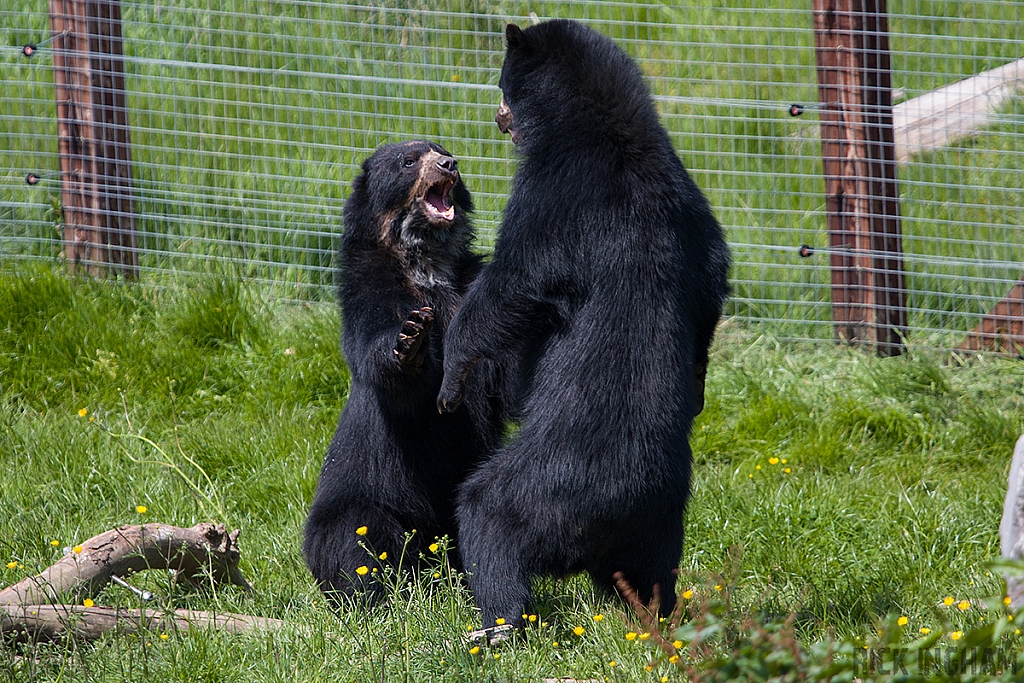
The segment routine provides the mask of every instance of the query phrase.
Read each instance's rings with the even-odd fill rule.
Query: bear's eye
[[[412,157],[406,157],[402,165],[406,168],[412,167],[416,163],[416,159]]]

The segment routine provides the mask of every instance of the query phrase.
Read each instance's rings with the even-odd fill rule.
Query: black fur
[[[474,235],[468,218],[473,202],[458,174],[454,159],[440,146],[424,141],[383,146],[364,162],[343,210],[344,228],[340,252],[339,291],[343,323],[342,346],[351,375],[350,393],[324,462],[314,500],[305,527],[304,551],[309,569],[329,596],[362,594],[371,602],[380,597],[381,587],[372,570],[385,564],[378,556],[386,551],[388,563],[399,561],[407,533],[417,530],[405,554],[407,563],[438,535],[455,536],[454,506],[456,487],[476,461],[497,443],[500,432],[499,404],[475,388],[491,380],[487,367],[471,389],[467,413],[440,416],[433,405],[442,379],[442,337],[467,287],[481,270],[481,260],[469,250]],[[445,218],[444,188],[453,210],[452,221]],[[362,525],[368,528],[364,538],[355,533]],[[360,577],[355,570],[364,566],[370,570]]]
[[[659,583],[664,614],[673,608],[675,575],[682,553],[684,511],[690,490],[691,451],[687,441],[692,421],[703,405],[703,379],[711,341],[727,292],[728,249],[710,207],[676,155],[636,64],[609,39],[575,21],[552,21],[521,30],[511,24],[507,30],[508,48],[500,82],[504,97],[496,122],[514,138],[521,159],[491,263],[474,283],[445,335],[445,380],[438,400],[439,410],[454,410],[463,396],[462,380],[479,359],[520,359],[525,388],[519,433],[469,476],[459,493],[459,548],[486,627],[500,617],[517,624],[528,607],[532,577],[588,571],[599,588],[613,591],[613,575],[620,571],[646,601]]]

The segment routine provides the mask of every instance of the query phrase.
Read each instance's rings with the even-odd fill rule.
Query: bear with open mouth
[[[469,218],[473,206],[454,157],[434,142],[413,141],[382,146],[363,163],[343,210],[344,229],[339,256],[339,295],[342,312],[342,347],[350,373],[349,396],[327,452],[305,528],[304,554],[309,568],[329,598],[356,595],[371,603],[383,596],[380,571],[386,564],[419,556],[436,537],[455,537],[454,503],[457,486],[476,463],[497,444],[501,431],[501,402],[485,390],[497,382],[493,365],[486,364],[470,389],[466,414],[439,415],[433,405],[443,374],[442,337],[470,282],[481,272],[481,258],[470,249],[474,234]]]

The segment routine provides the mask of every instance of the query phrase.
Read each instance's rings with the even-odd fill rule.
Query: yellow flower
[[[674,648],[678,649],[682,648],[684,644],[682,640],[676,640],[672,643]]]
[[[779,464],[779,458],[775,457],[771,457],[768,461],[770,465],[775,465]]]
[[[359,567],[355,570],[358,575],[363,576],[369,573],[369,568],[364,565]]]
[[[687,600],[691,599],[693,596],[693,591],[689,589],[682,593],[682,597]]]
[[[637,638],[637,634],[638,633],[630,631],[632,632],[627,632],[625,635],[625,639],[629,641],[633,641]]]
[[[88,608],[93,607],[95,603],[94,603],[93,599],[87,598],[83,601],[83,606],[87,607]]]
[[[524,621],[528,619],[528,615],[525,613],[524,612],[521,616],[521,617]]]
[[[477,655],[480,651],[480,647],[478,646],[473,646],[468,652],[472,655]]]
[[[359,526],[355,531],[356,534],[360,536],[365,536],[368,532],[368,527],[366,526]]]
[[[951,639],[955,641],[961,639],[962,635],[963,635],[962,631],[956,631],[950,634]]]
[[[502,656],[498,653],[494,653],[492,657],[496,660],[500,659],[500,656]]]
[[[594,622],[600,622],[604,619],[604,615],[602,614],[597,614],[592,617]]]
[[[78,411],[79,416],[81,417],[85,417],[88,413],[88,409],[87,408],[83,408]]]
[[[954,599],[952,596],[948,596],[943,600],[943,604],[948,607],[949,606],[950,606],[954,603]]]
[[[7,563],[6,564],[7,569],[16,569],[18,563],[15,561],[11,561]]]
[[[900,626],[906,626],[908,622],[908,618],[906,616],[902,616],[897,620],[897,624]]]
[[[161,640],[168,640],[169,636],[167,633],[161,633],[160,636]]]
[[[552,644],[553,647],[557,648],[559,645],[558,641],[554,641]]]
[[[618,663],[614,660],[610,660],[612,661],[609,661],[609,667],[615,667],[617,664]]]
[[[495,619],[495,621],[496,625],[500,626],[505,624],[506,622],[505,618],[500,617]]]
[[[791,468],[787,467],[782,471],[787,474],[791,473]]]
[[[1008,606],[1012,603],[1011,597],[1007,596],[1003,598],[1003,603]]]
[[[428,548],[431,553],[435,553],[437,552],[439,548],[439,544],[435,543],[433,543],[428,546]]]
[[[1007,619],[1010,623],[1011,622],[1014,620],[1014,615],[1010,614],[1011,615],[1007,615]],[[20,564],[19,567],[21,566]]]
[[[382,551],[378,556],[380,560],[386,560],[388,556],[386,551]]]
[[[923,627],[919,630],[922,635],[928,635],[931,631],[932,630],[928,627]]]
[[[714,590],[720,592],[723,590],[723,586],[721,584],[717,584],[714,586]]]
[[[60,541],[56,539],[52,540],[51,540],[49,544],[53,547],[57,547],[60,545]]]
[[[144,505],[140,505],[136,506],[136,512],[139,514],[145,514],[148,510],[148,508]]]
[[[758,465],[755,465],[755,469],[758,470],[758,471],[762,469],[760,464],[756,464]]]
[[[653,670],[653,666],[649,664],[644,666],[645,671],[649,672]]]
[[[1020,635],[1021,633],[1020,629],[1016,629],[1015,632],[1016,635]]]
[[[75,545],[72,549],[75,554],[79,554],[83,551],[83,547],[80,545]]]
[[[665,675],[660,678],[661,683],[667,683],[668,679],[668,677],[669,676]]]
[[[578,636],[582,636],[585,632],[585,628],[581,626],[576,626],[573,630],[574,634]]]
[[[680,659],[679,655],[672,655],[669,659],[668,661],[673,664],[677,663]]]
[[[787,459],[784,458],[780,460],[782,464],[787,464]]]
[[[962,600],[957,604],[957,608],[961,611],[965,611],[970,608],[970,602],[966,600]]]
[[[529,622],[533,623],[537,621],[538,616],[535,614],[531,614],[528,618]]]
[[[441,576],[442,575],[438,572],[434,572],[432,576],[433,576],[434,579],[439,579]]]

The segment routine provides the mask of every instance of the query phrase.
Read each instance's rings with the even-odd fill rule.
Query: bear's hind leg
[[[655,585],[658,593],[660,616],[669,616],[676,603],[676,586],[679,562],[681,557],[683,536],[682,514],[677,524],[657,526],[657,533],[636,531],[627,538],[621,539],[614,549],[605,555],[588,570],[597,589],[621,595],[616,581],[619,575],[636,593],[642,604],[649,606],[655,595]]]
[[[528,531],[511,529],[507,518],[487,513],[484,504],[464,500],[459,509],[459,550],[464,568],[469,575],[469,585],[475,602],[481,612],[484,629],[505,624],[521,627],[530,599],[531,574],[524,561],[528,553],[536,552],[530,548],[531,542],[527,537]]]
[[[347,598],[353,598],[366,605],[376,604],[385,596],[385,587],[379,580],[380,568],[387,562],[396,561],[401,555],[406,537],[400,525],[389,515],[378,512],[348,510],[340,512],[314,506],[306,523],[303,550],[307,565],[323,592],[336,604]]]

